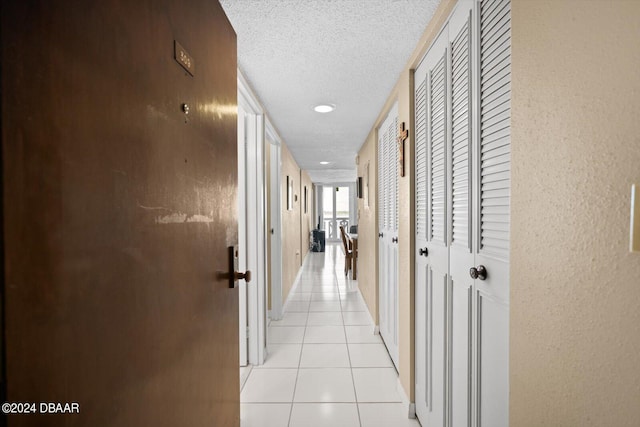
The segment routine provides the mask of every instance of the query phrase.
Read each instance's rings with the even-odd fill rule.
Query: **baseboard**
[[[379,335],[379,325],[376,325],[376,324],[372,316],[368,306],[366,304],[363,296],[360,289],[358,289],[358,292],[360,296],[361,301],[364,303],[367,308],[366,312],[368,316],[370,323],[370,325],[373,325],[373,334],[375,335]]]
[[[241,371],[242,373],[240,376],[240,389],[242,390],[247,380],[249,375],[254,367],[250,364],[249,364],[244,368],[248,368],[243,371]]]
[[[416,412],[415,403],[410,401],[398,377],[397,384],[397,391],[401,397],[402,403],[405,407],[409,419],[416,419]]]

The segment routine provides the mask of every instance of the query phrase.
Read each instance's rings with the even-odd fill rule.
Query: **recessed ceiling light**
[[[325,161],[321,161],[320,164],[325,165],[329,164],[331,162]]]
[[[331,104],[321,104],[314,107],[314,110],[319,113],[327,113],[331,112],[336,109],[335,105]]]

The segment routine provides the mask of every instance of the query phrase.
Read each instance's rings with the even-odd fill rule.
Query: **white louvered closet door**
[[[385,243],[384,237],[387,232],[386,222],[387,224],[386,215],[387,211],[386,206],[388,189],[386,180],[387,174],[386,147],[386,128],[380,127],[378,131],[378,187],[378,205],[377,209],[378,213],[379,260],[378,261],[379,270],[378,285],[379,299],[381,299],[386,293],[388,271],[387,258],[387,245]],[[383,305],[379,302],[379,325],[387,324],[387,314]]]
[[[476,204],[478,215],[476,219],[478,247],[475,262],[476,267],[483,266],[486,270],[486,280],[476,280],[477,327],[477,394],[482,397],[478,400],[478,426],[504,427],[508,425],[509,375],[509,275],[510,181],[510,133],[511,43],[510,0],[483,0],[480,4],[480,16],[479,139],[476,189],[478,196]]]
[[[508,426],[508,382],[509,286],[508,279],[510,168],[510,25],[508,0],[461,0],[415,73],[416,179],[416,326],[416,412],[423,425],[449,427]]]
[[[472,98],[473,83],[472,78],[472,43],[474,39],[472,31],[472,18],[473,2],[460,2],[449,20],[449,60],[451,65],[450,102],[450,137],[448,148],[450,155],[448,179],[450,186],[449,200],[451,213],[448,218],[450,225],[450,285],[449,304],[450,314],[448,327],[449,345],[447,385],[449,391],[450,401],[448,406],[449,426],[456,427],[469,427],[472,417],[471,382],[472,351],[473,281],[469,274],[469,268],[474,265],[472,230],[472,124],[473,115]]]
[[[398,218],[398,150],[396,142],[397,132],[397,104],[392,107],[387,117],[378,130],[379,146],[379,156],[381,179],[379,180],[383,197],[381,208],[384,218],[380,223],[379,242],[379,303],[380,333],[388,350],[392,360],[396,367],[398,366]]]
[[[447,157],[446,143],[447,137],[447,98],[448,64],[447,56],[448,30],[445,26],[415,73],[416,173],[416,276],[415,293],[416,399],[416,412],[423,426],[444,426],[446,418],[445,384],[446,378],[446,341],[448,272],[447,209],[447,185],[446,181]]]

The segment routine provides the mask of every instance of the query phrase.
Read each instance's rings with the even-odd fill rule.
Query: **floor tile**
[[[371,325],[371,320],[368,312],[354,312],[345,311],[343,314],[343,320],[345,325],[356,326]],[[372,326],[370,330],[373,330]]]
[[[274,327],[281,326],[306,326],[307,319],[308,313],[306,312],[286,312],[281,320],[272,320],[268,326]]]
[[[359,292],[349,292],[351,293],[340,292],[340,296],[342,301],[362,301],[362,297],[361,297]]]
[[[292,401],[298,369],[253,369],[241,393],[241,402],[246,403],[266,403],[271,402],[276,403]]]
[[[289,297],[290,301],[310,301],[312,297],[312,293],[310,292],[293,292]]]
[[[283,326],[279,327],[268,327],[268,344],[281,344],[302,343],[305,331],[305,326]]]
[[[256,369],[269,368],[298,368],[299,364],[302,347],[302,344],[270,344],[268,348],[266,359],[264,364],[262,365],[255,366]]]
[[[290,427],[359,427],[358,409],[356,404],[350,403],[294,403],[291,415]]]
[[[285,308],[285,312],[305,312],[309,311],[309,308],[310,302],[306,301],[290,301],[286,304]]]
[[[307,325],[312,326],[343,326],[343,317],[341,312],[310,312],[308,318]]]
[[[340,301],[336,300],[337,301],[311,301],[309,311],[328,311],[339,312],[342,310]]]
[[[367,309],[366,305],[362,302],[361,301],[357,301],[345,300],[347,301],[342,301],[342,310],[345,311],[366,311]]]
[[[340,326],[307,326],[307,328],[304,337],[304,343],[345,343],[346,341],[344,330],[344,327]]]
[[[275,404],[253,403],[242,403],[240,406],[241,427],[263,427],[267,426],[272,427],[287,427],[291,410],[291,404]]]
[[[331,289],[336,288],[337,284],[334,277],[332,276],[333,277],[328,277],[315,280],[313,282],[314,287]]]
[[[312,289],[312,293],[318,294],[319,293],[323,293],[328,295],[333,294],[338,294],[339,296],[339,291],[337,287],[322,287],[314,286]]]
[[[350,359],[352,367],[394,367],[384,344],[349,344],[348,346]]]
[[[403,403],[358,403],[359,413],[362,427],[420,427],[418,420],[408,418],[408,408]]]
[[[300,360],[300,368],[306,368],[335,367],[350,367],[349,353],[348,353],[346,344],[304,344],[302,351],[302,356]]]
[[[338,282],[338,287],[340,288],[340,292],[346,294],[357,294],[359,293],[359,289],[356,285],[358,284],[356,283],[342,283]]]
[[[398,377],[394,368],[352,368],[358,402],[401,402],[400,394],[396,390]]]
[[[334,292],[315,292],[311,294],[311,301],[339,301],[340,299],[340,294],[336,291]]]
[[[345,329],[347,338],[347,342],[352,343],[381,343],[382,341],[379,334],[373,334],[373,326],[345,326]]]
[[[355,402],[355,396],[351,373],[351,370],[347,368],[325,368],[321,369],[300,369],[298,375],[295,391],[294,402]]]
[[[310,293],[315,287],[314,283],[310,282],[306,282],[308,283],[299,283],[295,288],[294,294],[295,293]]]

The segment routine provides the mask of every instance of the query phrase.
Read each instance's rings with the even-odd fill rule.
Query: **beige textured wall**
[[[640,181],[640,1],[620,1],[512,0],[512,209],[510,378],[511,382],[510,415],[512,426],[640,426],[640,254],[628,253],[630,184]]]
[[[301,258],[302,262],[309,250],[310,237],[310,232],[313,228],[312,224],[313,210],[313,205],[312,201],[313,193],[312,182],[310,177],[306,171],[301,170],[300,175],[299,203],[298,206],[300,210],[301,226],[300,224],[301,231],[300,240]],[[304,212],[304,189],[305,185],[307,190],[307,213]]]
[[[414,253],[415,237],[414,178],[414,163],[413,114],[413,98],[412,73],[407,68],[400,76],[397,95],[398,103],[398,124],[405,123],[410,132],[410,137],[405,143],[405,153],[404,157],[405,177],[399,177],[399,209],[398,252],[399,259],[398,278],[398,295],[399,311],[398,315],[399,349],[399,374],[401,383],[409,400],[414,401],[415,376],[414,357],[415,352],[414,341],[414,296],[415,268]]]
[[[373,129],[358,154],[357,176],[363,177],[363,191],[367,191],[366,182],[366,165],[369,164],[369,186],[368,190],[369,208],[365,207],[364,198],[358,198],[358,286],[374,321],[378,324],[378,295],[377,291],[378,263],[378,246],[376,209],[377,201],[377,182],[376,178],[377,168],[377,159],[376,154],[377,140],[376,131]]]
[[[300,246],[301,239],[300,196],[300,169],[295,160],[284,143],[281,146],[281,187],[282,221],[282,291],[283,303],[285,302],[292,287],[301,264],[302,256]],[[293,182],[294,199],[297,194],[298,200],[293,202],[293,210],[287,210],[287,175]]]

